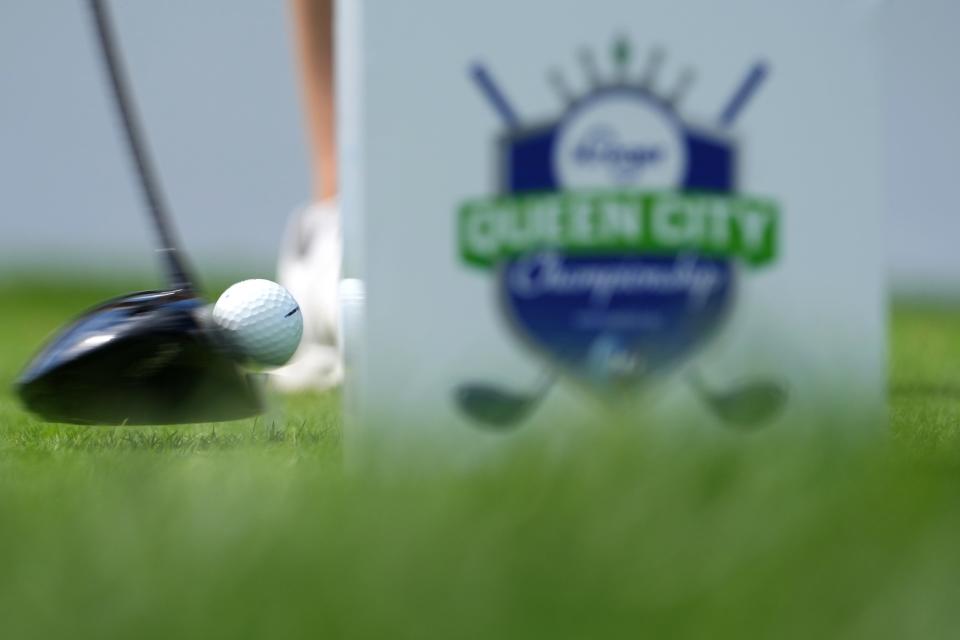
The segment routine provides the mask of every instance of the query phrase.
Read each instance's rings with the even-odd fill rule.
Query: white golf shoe
[[[289,364],[273,372],[272,379],[276,387],[282,391],[323,390],[340,384],[343,377],[343,366],[338,296],[342,251],[339,208],[336,200],[332,199],[297,210],[288,221],[278,261],[278,281],[290,292],[300,305],[303,321],[303,335],[301,343]]]

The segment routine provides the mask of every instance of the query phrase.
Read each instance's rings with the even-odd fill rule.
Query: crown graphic
[[[563,71],[559,68],[552,69],[548,74],[548,82],[555,93],[567,107],[573,107],[588,96],[609,89],[630,88],[644,94],[649,99],[668,109],[676,109],[693,85],[695,78],[695,71],[689,67],[683,68],[665,90],[659,86],[666,57],[663,47],[655,47],[647,54],[639,73],[634,73],[631,68],[632,48],[627,38],[617,38],[611,48],[612,73],[603,74],[592,49],[585,47],[579,50],[577,60],[587,83],[588,91],[579,95],[570,89]]]
[[[580,48],[577,61],[587,84],[587,90],[578,94],[571,87],[563,70],[557,66],[546,74],[550,86],[567,111],[592,95],[612,89],[631,89],[665,109],[676,111],[693,86],[697,75],[692,67],[683,67],[669,84],[662,81],[663,71],[667,56],[664,47],[655,46],[645,56],[638,71],[633,68],[633,48],[628,38],[621,36],[614,39],[610,47],[611,69],[606,73],[601,69],[594,51],[588,47]],[[730,129],[769,75],[769,65],[760,59],[750,67],[724,105],[715,124],[721,129]],[[470,74],[477,87],[508,130],[522,127],[522,120],[486,66],[478,61],[471,66]]]

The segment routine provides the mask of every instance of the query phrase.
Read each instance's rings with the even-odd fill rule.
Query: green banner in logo
[[[458,225],[460,256],[467,264],[480,268],[491,268],[500,261],[535,251],[554,249],[568,254],[585,253],[637,254],[690,252],[738,259],[755,268],[768,264],[776,258],[779,214],[776,202],[765,198],[698,193],[595,191],[523,195],[471,200],[460,207]]]

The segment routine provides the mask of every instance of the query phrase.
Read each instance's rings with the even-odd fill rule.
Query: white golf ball
[[[287,290],[278,284],[264,279],[251,279],[234,284],[225,291],[216,302],[212,314],[213,320],[240,355],[261,366],[279,366],[287,362],[296,350],[301,340],[303,329],[302,315],[298,304]]]

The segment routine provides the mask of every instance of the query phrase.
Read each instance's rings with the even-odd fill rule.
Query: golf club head
[[[540,396],[514,392],[492,385],[480,383],[463,384],[456,389],[456,400],[461,409],[474,420],[486,426],[503,430],[514,427],[532,411],[539,401]]]
[[[45,420],[81,424],[125,425],[172,424],[234,420],[262,413],[263,401],[257,381],[243,371],[230,357],[206,319],[203,301],[187,288],[136,293],[113,299],[83,314],[55,335],[28,365],[14,385],[25,407]]]
[[[784,387],[772,382],[755,382],[711,399],[710,403],[716,415],[722,419],[728,426],[743,430],[753,430],[765,425],[781,412],[787,399],[787,393]]]

